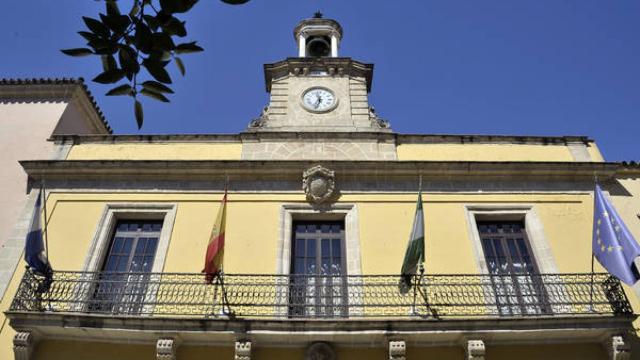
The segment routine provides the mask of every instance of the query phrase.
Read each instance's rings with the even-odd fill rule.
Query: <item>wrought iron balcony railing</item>
[[[224,274],[212,284],[206,284],[204,274],[168,273],[109,273],[56,271],[51,283],[27,270],[22,280],[9,311],[24,312],[85,313],[150,317],[169,317],[214,318],[223,317],[285,319],[300,318],[450,318],[473,317],[480,318],[597,315],[627,315],[633,312],[619,281],[607,274],[480,275],[432,275],[416,276],[411,279],[411,286],[403,291],[398,287],[400,278],[396,275],[328,276]]]

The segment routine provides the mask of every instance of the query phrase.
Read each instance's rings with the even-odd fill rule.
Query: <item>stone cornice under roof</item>
[[[103,131],[110,134],[113,132],[104,115],[85,83],[83,78],[43,78],[21,79],[2,78],[0,81],[0,101],[28,101],[51,100],[61,99],[68,100],[75,96],[77,89],[82,89],[79,93],[81,101],[85,103],[93,113],[98,121],[95,121],[95,125]]]
[[[267,132],[261,133],[251,132],[236,134],[169,134],[147,135],[56,135],[51,138],[52,141],[77,144],[88,143],[146,143],[189,142],[202,143],[254,141],[268,140],[319,139],[344,140],[357,139],[375,139],[388,142],[395,141],[398,145],[405,144],[519,144],[546,145],[565,145],[571,143],[593,143],[593,140],[585,136],[523,136],[501,135],[446,135],[424,134],[406,134],[371,132]]]
[[[506,180],[516,179],[549,181],[558,179],[573,180],[582,180],[591,179],[596,175],[603,181],[613,178],[621,167],[620,163],[568,162],[487,162],[465,161],[304,161],[209,160],[190,161],[126,160],[38,160],[34,161],[20,161],[21,165],[32,180],[52,179],[79,180],[89,179],[106,180],[142,180],[146,179],[163,180],[210,180],[227,174],[231,179],[237,178],[263,180],[293,180],[299,178],[303,170],[315,165],[320,164],[336,171],[338,177],[355,178],[362,176],[372,180],[378,177],[389,179],[409,179],[421,174],[426,180],[434,179],[462,180],[473,177]]]

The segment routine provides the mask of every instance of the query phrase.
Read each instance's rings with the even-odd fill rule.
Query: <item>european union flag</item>
[[[26,239],[25,248],[25,253],[24,257],[31,270],[37,274],[44,276],[47,281],[50,281],[52,274],[52,269],[48,260],[45,255],[43,240],[41,221],[42,193],[42,188],[39,192],[34,208],[30,229]]]
[[[596,184],[593,233],[592,245],[593,249],[593,253],[601,265],[606,268],[608,272],[615,276],[620,280],[629,285],[633,285],[638,279],[632,270],[634,259],[640,255],[640,247],[610,202],[602,192],[600,186]]]

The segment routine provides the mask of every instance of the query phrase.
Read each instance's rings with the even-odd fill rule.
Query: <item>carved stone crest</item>
[[[316,165],[303,172],[303,189],[305,192],[308,200],[313,203],[318,204],[325,202],[334,194],[335,186],[335,172],[320,165]]]

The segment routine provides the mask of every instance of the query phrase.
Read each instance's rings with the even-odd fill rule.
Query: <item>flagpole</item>
[[[593,302],[594,288],[594,277],[595,269],[594,271],[595,258],[595,254],[593,250],[593,245],[592,245],[591,268],[590,294],[590,309],[592,312],[595,311]],[[594,214],[595,212],[596,204],[595,206],[596,198],[596,189],[598,182],[598,177],[597,173],[593,175],[595,176],[594,180]]]
[[[43,231],[44,235],[45,251],[45,255],[48,261],[49,257],[48,250],[48,234],[47,230],[48,226],[47,225],[48,221],[47,212],[47,208],[46,204],[47,200],[45,182],[45,180],[42,181],[41,189],[43,206],[44,218],[43,225],[44,227]]]

